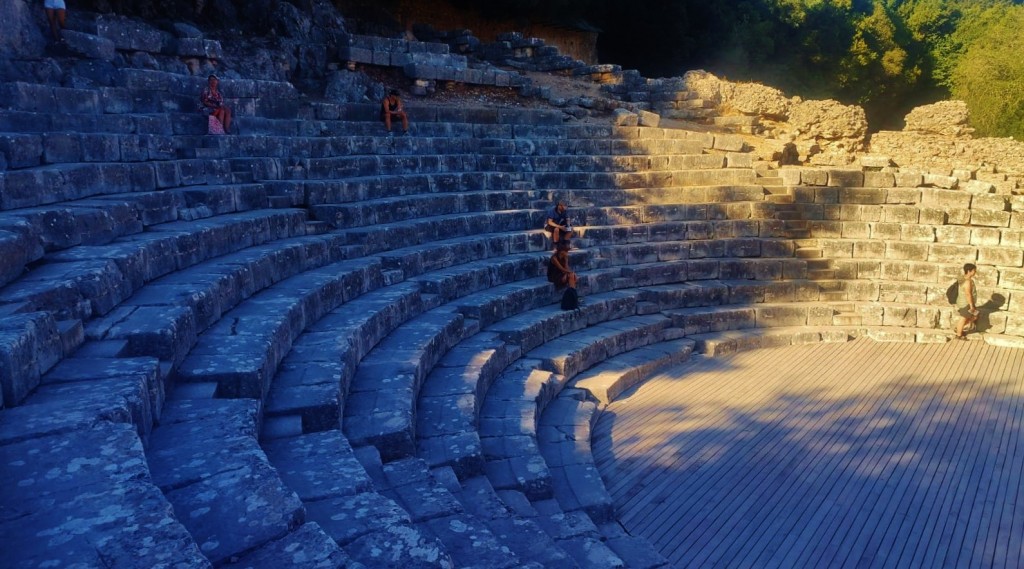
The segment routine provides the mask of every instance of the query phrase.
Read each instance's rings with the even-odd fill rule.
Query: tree
[[[1021,56],[1024,51],[1024,37],[1019,33],[1024,27],[1024,7],[1004,5],[990,9],[995,11],[987,14],[988,25],[969,46],[951,74],[952,93],[954,97],[965,101],[970,109],[972,126],[982,135],[1024,137],[1024,60]]]

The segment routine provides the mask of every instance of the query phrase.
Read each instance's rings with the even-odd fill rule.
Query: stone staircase
[[[663,567],[667,561],[644,540],[624,532],[589,450],[590,426],[612,398],[666,365],[748,349],[867,336],[883,341],[946,342],[956,312],[942,295],[965,261],[979,262],[984,340],[1018,346],[1024,330],[1020,198],[929,187],[925,179],[859,170],[757,169],[735,136],[668,129],[563,123],[562,111],[410,105],[413,137],[386,139],[372,105],[309,104],[290,84],[262,79],[226,78],[222,88],[236,97],[240,135],[209,138],[190,104],[203,75],[120,66],[109,83],[61,87],[28,82],[0,83],[0,252],[0,468],[11,483],[0,490],[0,530],[20,546],[4,551],[13,567],[60,562],[138,566]],[[172,38],[143,27],[100,19],[79,28],[76,51],[109,63],[136,49],[164,63],[216,55],[216,44]],[[559,311],[558,293],[543,276],[550,245],[541,229],[544,205],[565,199],[580,233],[571,257],[585,302],[579,311]],[[443,53],[443,47],[406,45],[413,53]]]

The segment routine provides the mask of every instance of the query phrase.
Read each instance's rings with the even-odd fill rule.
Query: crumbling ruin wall
[[[1024,143],[1010,138],[974,138],[969,123],[969,114],[965,103],[961,101],[945,101],[912,109],[905,119],[906,127],[901,131],[881,131],[871,136],[869,147],[872,154],[887,156],[894,164],[902,169],[919,169],[934,173],[947,173],[953,170],[973,169],[991,173],[1004,174],[1010,179],[1024,177]]]
[[[723,80],[703,70],[686,72],[682,79],[684,88],[703,100],[712,102],[717,112],[723,117],[742,116],[756,119],[756,133],[778,142],[779,147],[790,141],[796,143],[804,160],[814,164],[842,165],[852,163],[854,154],[866,150],[868,124],[864,110],[858,106],[845,105],[833,100],[804,100],[798,97],[788,97],[778,89],[754,83],[736,83]]]

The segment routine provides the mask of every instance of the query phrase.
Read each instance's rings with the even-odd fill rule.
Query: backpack
[[[560,306],[562,310],[575,310],[579,308],[579,297],[575,288],[567,288],[563,294]]]
[[[946,289],[946,298],[949,304],[954,305],[956,304],[958,299],[959,285],[959,281],[955,281]]]

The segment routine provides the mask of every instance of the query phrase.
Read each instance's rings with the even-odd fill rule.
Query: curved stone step
[[[343,567],[347,569],[365,569],[364,565],[354,561],[314,522],[307,522],[297,530],[275,541],[269,542],[259,548],[224,566],[229,569],[246,569],[264,567],[293,567],[297,566],[314,567]]]
[[[305,521],[305,511],[299,498],[284,485],[257,442],[260,418],[259,403],[252,400],[191,399],[170,401],[165,407],[158,426],[152,433],[146,459],[154,479],[206,556],[215,564],[231,561],[270,542],[278,540],[299,529]]]
[[[380,288],[384,283],[379,259],[367,257],[323,266],[292,276],[250,297],[223,316],[197,338],[195,347],[190,350],[177,369],[178,381],[217,383],[220,397],[250,397],[262,400],[266,395],[277,366],[304,329],[341,304],[366,292]]]
[[[372,199],[365,199],[354,202],[339,204],[329,203],[311,206],[311,211],[315,219],[327,221],[334,227],[346,229],[401,221],[414,218],[462,213],[479,213],[494,211],[525,209],[529,207],[530,192],[521,191],[517,192],[468,191],[456,193],[430,194]]]
[[[66,201],[101,196],[127,193],[136,190],[149,191],[156,187],[167,187],[229,184],[233,182],[230,162],[225,160],[185,159],[160,159],[150,162],[141,156],[136,161],[110,162],[111,157],[107,157],[104,162],[62,163],[0,172],[0,209],[6,210],[60,203]]]
[[[464,316],[453,310],[439,310],[426,313],[403,324],[385,338],[360,362],[351,382],[351,391],[345,403],[344,428],[346,434],[356,445],[371,444],[378,448],[386,461],[413,455],[415,451],[415,438],[416,396],[426,374],[443,355],[466,334]]]
[[[735,185],[739,186],[756,184],[756,173],[751,169],[684,169],[653,172],[535,172],[532,179],[538,188],[550,190],[599,189],[609,188],[636,189],[695,186]]]
[[[449,553],[428,532],[416,527],[408,511],[392,498],[382,494],[362,464],[368,453],[358,456],[339,429],[265,441],[264,448],[271,463],[278,468],[283,482],[296,492],[305,505],[309,519],[359,561],[371,567],[399,563],[421,566],[450,566]],[[380,471],[379,458],[374,468]]]
[[[11,442],[0,442],[0,474],[11,483],[0,486],[0,496],[5,512],[0,517],[0,528],[8,544],[4,552],[4,563],[13,566],[36,566],[57,563],[94,565],[157,566],[167,563],[191,567],[212,567],[196,541],[175,517],[168,501],[151,480],[141,442],[133,425],[101,421],[88,426],[76,426],[74,431]]]
[[[485,476],[477,476],[459,481],[450,470],[435,469],[431,472],[457,497],[467,510],[490,529],[493,534],[507,547],[516,554],[524,564],[534,563],[541,567],[555,569],[579,567],[574,560],[532,519],[515,514],[497,494]]]

